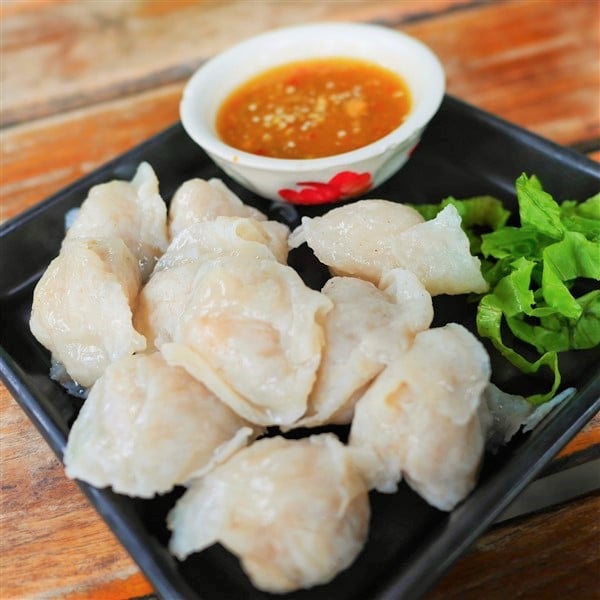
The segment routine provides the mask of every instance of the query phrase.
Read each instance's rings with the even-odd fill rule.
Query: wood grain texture
[[[588,157],[593,160],[597,162],[600,162],[600,150],[595,150],[588,153]]]
[[[273,27],[320,20],[355,20],[388,23],[430,44],[445,66],[449,92],[563,144],[600,137],[599,90],[600,33],[591,25],[600,19],[600,3],[591,0],[518,0],[484,3],[444,0],[369,2],[260,2],[108,2],[88,0],[84,3],[50,3],[37,10],[22,11],[3,20],[1,46],[4,63],[2,81],[4,89],[0,120],[5,126],[135,93],[185,79],[207,57],[248,36]]]
[[[3,24],[2,47],[6,68],[3,80],[9,91],[0,111],[0,122],[10,124],[125,95],[188,77],[204,60],[230,45],[267,29],[308,22],[337,20],[398,22],[433,11],[437,13],[470,3],[465,0],[411,0],[396,2],[342,1],[330,2],[233,0],[224,2],[184,0],[107,2],[103,0],[87,0],[83,2],[66,2],[42,5],[30,3],[31,9],[16,11],[8,15]]]
[[[407,23],[403,29],[430,44],[440,57],[448,73],[448,92],[561,144],[600,144],[600,56],[597,29],[589,26],[597,16],[600,2],[509,2],[450,10],[446,2],[439,5],[446,10],[432,18]],[[131,95],[111,101],[88,97],[89,106],[0,131],[2,177],[0,183],[0,220],[6,220],[60,189],[108,160],[139,143],[178,119],[178,106],[183,85],[182,81],[145,91],[131,90]],[[15,87],[4,85],[3,104],[9,109],[20,89],[31,91],[26,82],[18,80]],[[400,17],[389,6],[413,7],[414,3],[383,2],[389,16]],[[580,35],[562,29],[567,8],[570,22]],[[357,3],[353,10],[368,10],[362,3]],[[35,97],[51,94],[48,89]],[[183,21],[188,15],[184,12],[179,15]],[[507,38],[506,32],[519,32]],[[219,48],[219,38],[213,42]]]
[[[0,115],[0,222],[12,217],[176,121],[182,86],[193,69],[212,54],[243,38],[273,27],[317,20],[359,20],[386,24],[410,33],[430,45],[446,67],[448,92],[561,144],[574,145],[600,163],[600,34],[597,27],[600,4],[593,0],[508,0],[498,1],[456,0],[338,1],[334,2],[233,0],[225,2],[182,0],[73,1],[57,0],[1,0],[0,5],[1,100]],[[4,387],[0,386],[0,445],[2,480],[0,488],[0,598],[10,600],[57,598],[69,600],[115,600],[150,595],[151,587],[75,485],[64,477],[61,466]],[[592,496],[537,516],[504,524],[482,537],[433,592],[430,599],[598,597],[598,495]],[[600,444],[600,419],[598,415],[560,454],[561,459],[580,455]]]
[[[2,174],[0,185],[0,221],[8,219],[30,207],[118,155],[142,142],[177,121],[182,84],[174,84],[157,90],[138,94],[134,96],[101,104],[0,131]]]
[[[510,598],[529,600],[568,598],[594,599],[599,597],[600,584],[600,491],[531,517],[515,519],[511,523],[494,528],[476,542],[470,552],[458,562],[432,593],[427,596],[427,600],[503,600]]]
[[[4,387],[0,385],[0,450],[2,469],[2,480],[0,488],[0,596],[3,600],[33,598],[84,598],[92,592],[100,600],[103,592],[118,589],[118,594],[111,597],[134,597],[148,592],[151,588],[139,574],[138,568],[79,490],[75,483],[65,478],[62,466]]]
[[[600,412],[593,417],[579,433],[576,437],[571,440],[557,455],[557,459],[559,459],[582,452],[591,447],[597,446],[600,447]]]
[[[441,19],[434,19],[415,24],[411,32],[425,41],[437,52],[445,66],[450,92],[502,117],[562,144],[569,144],[588,139],[598,140],[600,133],[600,30],[590,24],[600,21],[600,3],[586,0],[518,1],[481,6],[477,11],[454,12]]]

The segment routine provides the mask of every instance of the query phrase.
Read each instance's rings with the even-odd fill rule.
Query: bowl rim
[[[263,171],[286,171],[303,172],[351,165],[375,157],[417,141],[415,137],[424,128],[439,109],[445,92],[445,74],[442,64],[431,48],[418,39],[405,33],[382,25],[345,22],[314,22],[305,24],[272,29],[250,37],[226,49],[203,63],[191,76],[184,88],[179,107],[181,123],[189,136],[210,155],[227,163]],[[355,35],[359,33],[376,37],[384,35],[389,40],[415,49],[431,70],[431,75],[428,79],[429,94],[425,101],[420,102],[417,110],[412,111],[404,122],[384,136],[368,144],[347,152],[323,157],[306,159],[293,159],[268,157],[246,152],[229,145],[222,141],[200,115],[198,104],[209,82],[216,86],[213,76],[218,76],[219,67],[235,56],[252,55],[247,50],[262,45],[267,45],[287,35],[300,35],[313,36],[318,33],[323,34],[327,31]],[[259,68],[252,74],[247,76],[245,80],[263,72],[265,68]],[[341,51],[339,57],[352,57],[352,53]],[[302,61],[301,57],[287,62]]]

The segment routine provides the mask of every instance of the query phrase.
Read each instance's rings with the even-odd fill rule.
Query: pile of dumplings
[[[483,292],[487,288],[453,205],[426,223],[414,209],[386,200],[365,200],[335,208],[321,217],[305,218],[295,231],[243,203],[219,180],[189,179],[174,193],[168,212],[151,165],[141,163],[132,181],[113,181],[92,187],[55,257],[35,289],[30,325],[33,333],[75,382],[90,391],[72,428],[64,458],[67,475],[127,495],[148,498],[180,485],[188,488],[168,516],[171,552],[181,559],[218,542],[236,555],[256,588],[277,594],[326,583],[355,560],[367,539],[370,515],[368,491],[394,492],[402,478],[431,505],[448,512],[473,489],[482,457],[488,420],[483,416],[490,375],[490,359],[480,342],[458,323],[432,329],[432,295]],[[320,292],[310,289],[287,263],[288,250],[306,243],[333,275]],[[349,440],[344,444],[331,432],[291,440],[281,435],[263,436],[267,427],[277,426],[280,433],[331,424],[349,424]]]

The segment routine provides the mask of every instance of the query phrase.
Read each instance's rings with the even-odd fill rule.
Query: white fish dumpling
[[[277,221],[269,220],[259,222],[260,227],[267,238],[266,244],[269,248],[275,257],[275,259],[283,264],[287,264],[288,255],[289,251],[288,240],[290,234],[290,230],[288,226]]]
[[[146,340],[133,328],[131,306],[140,288],[141,282],[137,260],[121,240],[117,238],[100,239],[73,239],[64,242],[59,256],[52,261],[34,290],[30,327],[33,334],[52,354],[54,359],[63,365],[71,378],[81,386],[88,387],[94,383],[110,363],[120,358],[146,349]]]
[[[392,201],[374,199],[359,201],[333,209],[322,216],[313,218],[303,217],[300,226],[293,231],[289,239],[290,248],[295,248],[306,242],[321,262],[329,267],[333,274],[359,277],[377,285],[384,271],[400,266],[392,253],[392,243],[398,234],[414,225],[424,221],[422,216],[412,208]]]
[[[332,273],[359,277],[377,285],[384,273],[393,268],[403,268],[413,272],[431,295],[446,294],[457,294],[486,291],[488,287],[481,273],[481,267],[479,259],[471,255],[467,236],[461,228],[461,218],[454,206],[448,205],[433,220],[425,222],[415,209],[392,202],[380,200],[364,200],[335,209],[320,217],[311,219],[303,218],[302,225],[291,234],[289,241],[291,247],[296,247],[305,241],[320,261],[329,267]]]
[[[373,486],[381,492],[394,492],[403,474],[407,483],[429,503],[442,510],[450,510],[470,492],[474,486],[484,447],[484,433],[478,412],[490,374],[489,358],[481,343],[465,328],[457,324],[443,326],[418,333],[412,346],[400,359],[386,368],[356,405],[350,436],[350,446],[373,451],[378,458],[380,467],[370,474]]]
[[[195,275],[201,263],[223,255],[245,255],[257,259],[276,260],[285,263],[287,256],[287,235],[289,231],[285,225],[272,221],[259,222],[250,218],[218,217],[214,220],[196,223],[184,230],[172,241],[167,250],[157,263],[150,279],[143,288],[139,296],[134,314],[134,323],[137,329],[146,336],[149,348],[160,348],[164,343],[173,341],[173,337],[191,294]]]
[[[261,260],[241,255],[214,259],[200,265],[194,283],[194,288],[172,343],[162,345],[161,350],[168,362],[184,367],[188,372],[201,381],[241,416],[259,425],[291,424],[304,414],[320,361],[323,343],[322,320],[333,304],[326,296],[308,288],[293,269],[272,260]]]
[[[412,272],[401,269],[392,269],[379,284],[384,289],[379,289],[369,282],[352,277],[334,277],[327,282],[322,291],[333,303],[333,308],[325,318],[325,347],[316,382],[310,396],[307,415],[294,426],[311,427],[331,423],[345,424],[351,421],[354,405],[367,386],[385,366],[404,352],[412,341],[417,332],[427,329],[433,320],[433,307],[431,297]]]
[[[185,182],[178,188],[173,197],[169,209],[169,232],[172,239],[189,226],[201,221],[212,220],[219,216],[232,216],[252,218],[259,221],[264,221],[268,218],[260,211],[243,203],[238,196],[231,191],[220,179],[214,178],[207,180],[196,178]]]
[[[155,271],[138,296],[133,318],[135,329],[145,336],[148,350],[159,349],[165,343],[173,341],[173,337],[186,307],[194,286],[194,279],[200,263],[191,263],[182,264],[165,270]]]
[[[488,285],[481,273],[481,264],[478,258],[470,254],[469,240],[461,227],[461,218],[454,205],[448,205],[433,219],[410,228],[396,237],[393,242],[393,252],[398,260],[398,266],[411,270],[420,280],[431,295],[446,294],[460,294],[472,292],[481,293],[487,291]]]
[[[158,353],[130,356],[110,365],[92,389],[70,432],[64,459],[67,475],[99,487],[111,486],[116,492],[145,498],[168,491],[178,484],[184,484],[201,475],[246,444],[255,432],[251,427],[182,369],[168,365]]]
[[[286,264],[288,251],[287,242],[289,230],[286,225],[273,221],[259,221],[250,218],[234,217],[217,217],[213,220],[197,222],[183,230],[172,240],[167,249],[156,265],[153,275],[160,271],[188,263],[193,263],[214,258],[220,255],[252,254],[257,258],[270,258]]]
[[[167,217],[166,206],[159,193],[157,178],[151,166],[143,161],[139,166],[135,175],[131,182],[115,180],[94,186],[89,192],[66,236],[67,240],[76,238],[87,237],[91,238],[118,237],[122,240],[138,260],[143,280],[148,278],[157,260],[167,248]]]
[[[362,549],[368,533],[370,510],[366,484],[355,465],[347,448],[332,434],[324,434],[298,440],[287,440],[281,437],[265,438],[240,451],[194,484],[178,502],[168,517],[168,526],[173,532],[169,549],[180,559],[219,542],[239,557],[243,568],[257,588],[274,593],[282,593],[326,583],[352,563]]]

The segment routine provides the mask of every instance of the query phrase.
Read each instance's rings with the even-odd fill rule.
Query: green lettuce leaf
[[[600,242],[600,193],[599,193],[580,203],[574,200],[566,200],[560,204],[561,214],[561,219],[568,230],[572,232],[577,232],[582,234],[589,240],[595,242]]]
[[[520,219],[520,226],[506,226],[510,215],[497,199],[489,196],[460,200],[451,197],[436,205],[421,205],[413,206],[427,219],[432,218],[449,203],[454,204],[463,220],[462,224],[471,242],[471,251],[482,255],[482,274],[491,287],[487,294],[477,297],[478,304],[476,324],[479,335],[488,339],[505,358],[524,373],[535,373],[542,367],[550,369],[554,383],[549,391],[528,398],[535,403],[541,403],[554,396],[562,378],[558,370],[558,352],[590,348],[600,345],[600,289],[577,296],[593,281],[600,281],[600,192],[583,202],[568,199],[559,204],[543,188],[539,178],[522,174],[515,183]],[[503,341],[502,330],[505,325],[516,338],[539,353],[539,359],[531,361]],[[481,234],[482,226],[492,231]]]
[[[562,239],[565,229],[560,217],[560,207],[550,194],[544,191],[538,178],[534,176],[528,178],[524,173],[516,180],[516,190],[519,207],[519,213],[522,227],[526,228],[530,227],[553,239]]]
[[[554,351],[559,352],[570,350],[580,350],[592,348],[600,344],[600,291],[596,290],[576,299],[580,307],[580,316],[576,319],[568,319],[552,308],[546,308],[549,312],[540,318],[537,324],[528,319],[526,315],[506,315],[506,321],[509,328],[516,337],[534,346],[539,353]]]
[[[582,308],[581,314],[571,329],[571,333],[570,348],[577,349],[586,349],[593,348],[600,345],[600,290],[595,290],[579,298],[578,301]]]
[[[596,222],[596,228],[600,227],[598,223],[600,220],[600,192],[582,202],[579,202],[575,200],[566,200],[560,204],[561,218],[574,216],[578,216],[586,218]]]
[[[475,226],[486,226],[493,230],[497,229],[505,225],[511,213],[505,208],[500,200],[492,196],[486,195],[464,199],[457,199],[451,196],[436,204],[416,204],[410,205],[422,215],[424,219],[428,220],[432,219],[449,204],[453,204],[457,210],[462,219],[462,225],[466,228],[471,228]]]
[[[545,302],[566,317],[577,318],[581,315],[582,309],[569,290],[567,284],[580,277],[600,280],[600,244],[588,240],[580,233],[567,231],[562,241],[547,246],[543,251],[542,291]]]
[[[481,253],[486,257],[493,257],[498,259],[509,257],[513,259],[517,257],[524,257],[532,259],[539,259],[545,245],[554,241],[554,239],[543,234],[536,229],[531,227],[524,228],[507,226],[491,233],[482,234]]]
[[[493,294],[488,294],[480,300],[477,312],[477,326],[479,334],[483,337],[489,338],[494,347],[510,362],[525,374],[535,374],[542,367],[549,368],[553,376],[553,382],[551,388],[545,393],[532,395],[527,399],[534,404],[541,404],[554,397],[561,381],[561,377],[558,366],[557,352],[546,352],[535,363],[528,360],[509,346],[505,345],[502,339],[501,328],[504,312],[504,307],[501,300]]]

